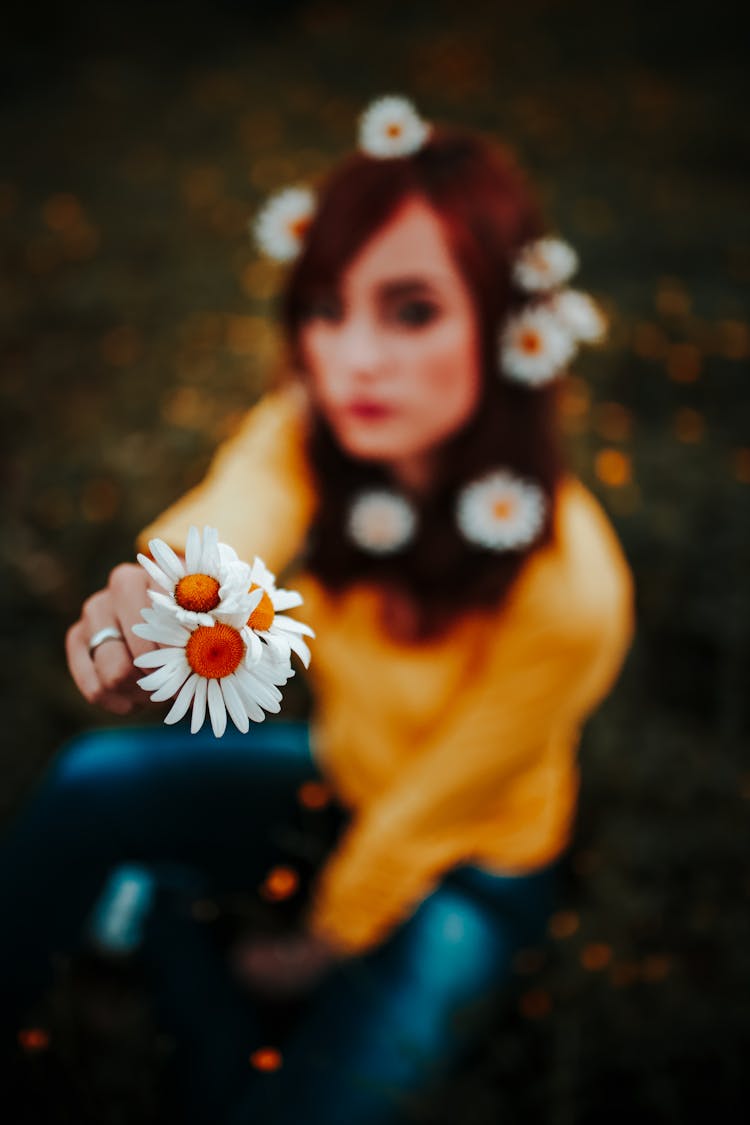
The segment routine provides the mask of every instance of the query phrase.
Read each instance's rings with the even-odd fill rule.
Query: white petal
[[[171,628],[164,624],[138,623],[132,626],[133,633],[142,638],[156,643],[170,646],[185,645],[191,634],[176,623]]]
[[[301,659],[305,668],[309,667],[311,656],[310,650],[306,643],[300,638],[293,638],[289,643],[291,648]]]
[[[172,697],[178,690],[189,675],[191,670],[186,660],[174,667],[168,680],[156,691],[151,696],[152,702],[161,702]]]
[[[250,677],[250,689],[258,703],[266,710],[276,713],[280,710],[280,706],[281,694],[274,685],[262,681],[251,672],[243,668],[244,678]]]
[[[308,625],[293,618],[283,616],[279,616],[273,623],[280,631],[315,637],[315,633]]]
[[[211,723],[214,735],[218,738],[222,736],[226,728],[226,710],[222,693],[220,688],[216,679],[210,679],[208,682],[207,691],[208,705]]]
[[[233,676],[229,675],[219,681],[226,708],[235,725],[243,734],[249,730],[249,719],[241,698],[233,682]]]
[[[201,550],[201,537],[197,526],[191,525],[188,532],[186,543],[186,567],[188,573],[196,573],[200,564]]]
[[[162,686],[169,678],[172,675],[175,665],[170,662],[162,665],[153,672],[137,680],[138,685],[144,690],[148,692],[156,690]]]
[[[175,585],[152,560],[142,553],[138,553],[137,556],[138,561],[155,581],[167,591],[172,592]]]
[[[220,555],[218,547],[218,529],[207,526],[204,529],[203,546],[201,562],[202,566],[202,572],[212,575],[216,575],[219,571],[220,567]]]
[[[239,561],[237,553],[230,545],[222,542],[218,542],[217,546],[222,567],[224,567]]]
[[[205,719],[207,695],[207,685],[208,681],[203,677],[199,677],[198,682],[196,686],[191,721],[191,733],[196,733],[203,725]]]
[[[185,651],[183,647],[177,648],[164,647],[146,652],[135,657],[133,663],[140,668],[152,668],[159,667],[163,665],[175,666],[181,661],[185,659]]]
[[[263,645],[258,635],[251,629],[246,627],[242,629],[242,637],[246,644],[245,662],[249,668],[256,664],[262,659],[263,653]]]
[[[256,556],[253,563],[252,570],[252,581],[269,590],[275,588],[275,574],[269,570],[261,558]]]
[[[254,691],[254,685],[252,681],[244,675],[245,669],[241,666],[234,673],[236,687],[247,713],[252,720],[258,722],[264,720],[265,714],[258,703]]]
[[[264,658],[258,667],[248,669],[264,682],[276,685],[283,685],[294,676],[295,672],[291,665],[291,653],[282,660],[279,660],[270,648],[264,647]]]
[[[167,724],[171,724],[176,722],[183,718],[189,707],[195,692],[197,684],[200,678],[197,673],[193,673],[186,681],[182,687],[172,707],[163,721]]]
[[[180,622],[191,629],[191,630],[200,626],[209,627],[214,627],[216,622],[211,613],[179,610],[176,616]]]
[[[173,550],[162,540],[156,538],[149,541],[149,549],[163,571],[172,580],[173,586],[185,575],[185,570],[179,558]]]
[[[290,653],[290,641],[281,634],[265,631],[262,635],[269,649],[271,649],[275,657],[281,661],[288,660]]]
[[[151,589],[147,589],[147,594],[154,606],[160,608],[164,611],[176,615],[176,604],[173,598],[159,591]]]
[[[271,595],[272,603],[275,611],[279,612],[302,605],[303,599],[300,593],[293,590],[280,589],[275,591]]]

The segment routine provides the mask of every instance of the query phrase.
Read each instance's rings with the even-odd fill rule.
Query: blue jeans
[[[186,1123],[220,1125],[400,1125],[417,1119],[419,1100],[487,1032],[496,1002],[511,979],[514,952],[541,939],[555,900],[557,863],[524,877],[498,876],[469,865],[454,868],[379,947],[336,964],[310,991],[282,1048],[282,1067],[268,1072],[250,1066],[249,1056],[267,1041],[256,1004],[237,982],[216,942],[174,890],[157,896],[147,916],[139,953],[151,981],[158,1020],[175,1039]],[[285,854],[302,782],[325,780],[311,754],[306,723],[276,720],[216,739],[209,730],[190,736],[186,725],[98,730],[86,733],[63,746],[0,846],[0,1011],[14,1026],[53,979],[53,953],[72,953],[82,944],[90,917],[109,875],[121,864],[145,865],[163,873],[184,873],[187,897],[252,890]],[[349,820],[347,810],[339,809],[336,837]]]

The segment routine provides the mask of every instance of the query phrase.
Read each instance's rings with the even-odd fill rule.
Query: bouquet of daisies
[[[263,722],[266,712],[279,713],[282,699],[280,688],[295,674],[291,666],[291,652],[296,653],[307,668],[311,653],[303,637],[314,637],[311,627],[283,613],[303,603],[299,592],[275,587],[275,577],[258,557],[251,565],[239,559],[233,548],[218,541],[218,530],[206,526],[202,534],[192,525],[187,536],[185,563],[162,539],[149,540],[151,558],[139,553],[137,559],[160,589],[148,591],[152,606],[140,610],[145,622],[134,625],[132,631],[142,638],[160,646],[135,658],[134,662],[140,669],[154,669],[137,682],[157,703],[176,697],[164,721],[169,724],[181,720],[192,705],[191,733],[201,729],[208,713],[214,735],[219,738],[227,727],[227,713],[239,730],[247,733],[250,720]]]

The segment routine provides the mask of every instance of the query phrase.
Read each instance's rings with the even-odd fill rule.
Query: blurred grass
[[[132,558],[135,531],[202,475],[213,449],[257,396],[279,350],[272,317],[280,275],[253,254],[245,222],[270,190],[319,173],[354,145],[357,115],[373,96],[395,90],[413,97],[426,117],[484,129],[510,142],[540,186],[551,226],[579,248],[578,283],[601,299],[613,323],[608,346],[582,355],[568,381],[564,418],[573,466],[608,510],[637,576],[640,631],[619,684],[583,734],[581,807],[561,913],[553,921],[550,944],[519,961],[516,990],[498,1016],[496,1030],[436,1104],[434,1121],[580,1123],[602,1118],[668,1122],[712,1115],[732,1123],[747,1100],[748,989],[748,764],[750,401],[748,394],[750,235],[746,44],[745,25],[723,5],[663,8],[644,3],[532,0],[524,5],[436,2],[224,4],[33,5],[6,18],[0,118],[0,395],[4,462],[1,555],[6,737],[0,755],[3,817],[13,815],[63,738],[103,720],[79,698],[66,673],[62,638],[84,599],[122,558]],[[51,1092],[34,1121],[145,1121],[169,1112],[158,1092],[161,1050],[134,979],[122,991],[120,1023],[95,1063],[64,1040],[85,1016],[85,997],[115,987],[105,971],[73,986],[62,1041],[29,1055],[29,1089]],[[97,1074],[104,1092],[95,1109],[83,1102],[74,1075]],[[307,697],[295,687],[287,713],[304,713]],[[129,1083],[136,1057],[141,1081]]]

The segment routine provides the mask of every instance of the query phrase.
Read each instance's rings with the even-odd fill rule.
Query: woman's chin
[[[403,448],[398,442],[385,440],[382,435],[371,433],[364,433],[340,432],[336,435],[339,444],[347,455],[358,460],[382,461],[386,462],[396,460],[403,456]]]

